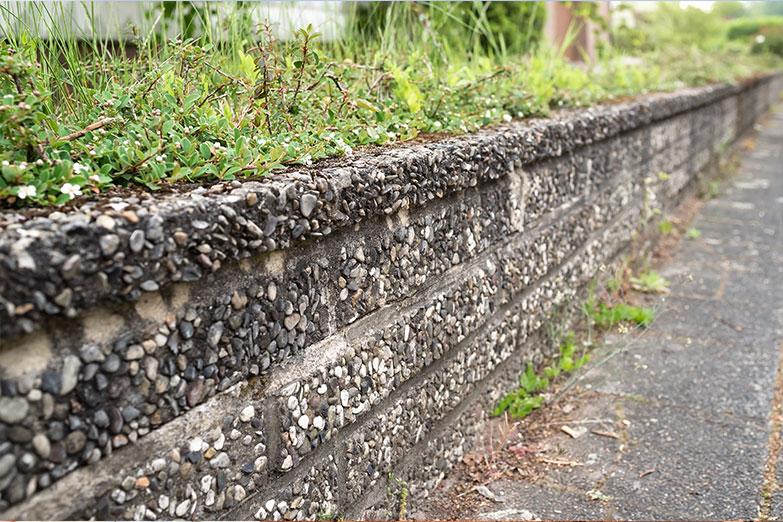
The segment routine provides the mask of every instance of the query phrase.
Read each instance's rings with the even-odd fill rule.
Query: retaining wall
[[[750,128],[783,88],[779,74],[738,85],[722,85],[643,97],[627,103],[559,113],[553,118],[508,124],[460,138],[399,147],[254,181],[219,184],[176,193],[106,198],[63,211],[32,213],[1,212],[0,240],[0,510],[4,518],[312,518],[336,514],[384,516],[388,491],[403,481],[415,496],[425,495],[470,445],[476,425],[525,364],[551,354],[543,331],[599,271],[627,247],[639,227],[678,196],[736,138]]]

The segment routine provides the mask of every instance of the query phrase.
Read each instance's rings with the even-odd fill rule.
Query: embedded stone
[[[59,395],[61,388],[62,378],[60,374],[56,372],[50,371],[46,371],[41,376],[41,389],[45,392],[54,395]]]
[[[145,235],[144,231],[140,230],[136,230],[130,235],[129,242],[129,246],[131,251],[135,253],[139,252],[143,249],[145,240]]]
[[[69,393],[74,389],[78,382],[78,377],[81,366],[81,362],[79,358],[73,355],[69,355],[65,357],[63,367],[61,384],[60,395],[65,395]]]
[[[14,455],[9,453],[4,455],[0,458],[0,477],[5,477],[13,468],[16,462],[16,459]]]
[[[300,315],[295,313],[293,314],[288,316],[284,319],[284,323],[285,327],[289,330],[293,330],[299,321],[300,319]]]
[[[254,417],[255,413],[254,406],[250,405],[241,410],[239,418],[242,422],[248,422]]]
[[[140,284],[140,288],[145,291],[150,292],[151,292],[155,291],[159,289],[159,286],[157,282],[153,280],[146,280]]]
[[[244,488],[240,485],[239,486],[238,484],[234,486],[234,498],[237,502],[241,502],[246,496],[246,492]]]
[[[81,347],[79,352],[81,358],[84,363],[103,362],[106,358],[106,357],[98,345],[94,344],[86,344]]]
[[[316,196],[312,194],[307,193],[302,196],[300,202],[300,208],[301,212],[304,217],[310,217],[317,204],[318,200]]]
[[[194,407],[196,405],[201,402],[205,395],[206,391],[206,387],[203,380],[199,379],[190,383],[188,386],[186,393],[187,402],[190,407]]]
[[[71,304],[73,295],[73,291],[69,288],[65,288],[54,298],[54,302],[59,306],[65,308],[69,307]]]
[[[191,322],[187,321],[182,321],[179,325],[179,329],[184,339],[189,339],[193,336],[194,328]]]
[[[189,446],[189,450],[192,452],[200,452],[206,445],[201,437],[196,437],[190,441]]]
[[[33,437],[32,442],[33,447],[37,454],[43,459],[48,459],[51,451],[51,445],[49,440],[44,433],[38,433]]]
[[[108,215],[102,214],[96,218],[95,223],[98,227],[103,228],[110,231],[114,230],[116,224],[114,219]]]
[[[137,344],[133,344],[135,345],[130,345],[127,349],[125,353],[125,359],[129,361],[141,359],[146,354],[142,346]]]
[[[238,291],[234,291],[231,299],[232,307],[236,310],[240,310],[244,309],[247,304],[248,300],[246,295],[242,292]]]
[[[231,462],[228,454],[224,452],[221,452],[209,461],[211,467],[217,469],[227,468]]]
[[[85,434],[80,431],[71,431],[65,439],[64,443],[65,445],[65,449],[68,454],[73,454],[81,451],[84,447],[87,439]]]
[[[100,428],[105,428],[109,426],[109,417],[105,411],[101,409],[96,411],[93,418],[93,421],[96,426]]]
[[[61,273],[65,279],[71,279],[77,275],[81,268],[81,258],[79,254],[74,254],[65,260],[61,268]]]
[[[292,468],[293,466],[293,459],[291,455],[287,455],[284,459],[281,465],[281,469],[284,470],[288,470]]]
[[[261,456],[257,458],[256,458],[253,465],[254,469],[256,472],[260,472],[264,470],[266,466],[267,462],[267,457],[265,456]]]
[[[178,504],[175,509],[175,515],[178,517],[184,517],[188,511],[190,507],[190,499],[186,499]]]
[[[3,397],[0,400],[0,421],[9,424],[16,424],[26,418],[29,408],[29,404],[25,399],[18,397],[11,398]]]
[[[188,239],[188,234],[182,231],[176,231],[173,235],[173,237],[175,241],[178,245],[183,246],[187,243]]]
[[[209,329],[207,336],[207,341],[210,346],[216,347],[221,339],[224,330],[224,326],[222,321],[218,321],[212,325]]]
[[[118,249],[120,244],[120,238],[115,234],[106,234],[101,236],[99,240],[99,246],[103,255],[108,257],[113,255]]]

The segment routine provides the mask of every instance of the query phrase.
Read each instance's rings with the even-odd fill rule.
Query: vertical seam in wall
[[[267,475],[270,481],[279,475],[280,455],[279,449],[281,445],[280,437],[281,433],[280,417],[277,411],[277,403],[275,395],[269,395],[263,399],[264,428],[267,430],[267,453],[268,457],[267,464]]]

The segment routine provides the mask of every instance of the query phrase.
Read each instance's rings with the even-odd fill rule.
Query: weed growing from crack
[[[701,237],[702,233],[698,228],[692,228],[694,227],[687,229],[685,236],[689,239],[697,239]]]
[[[659,232],[664,235],[671,234],[674,230],[674,226],[673,222],[667,219],[663,219],[658,226]]]
[[[546,402],[545,392],[553,381],[562,375],[572,373],[591,360],[587,350],[589,343],[583,343],[584,349],[581,354],[577,354],[577,342],[573,332],[568,332],[561,342],[559,353],[552,365],[544,367],[538,374],[532,364],[528,364],[525,371],[519,378],[519,386],[504,396],[493,409],[492,416],[498,416],[505,413],[516,419],[523,419],[542,406]],[[649,327],[655,316],[653,309],[630,305],[622,302],[609,305],[603,302],[596,302],[594,291],[591,290],[587,299],[582,308],[590,323],[601,329],[608,329],[619,324],[629,322],[641,327]],[[655,272],[650,271],[637,278],[632,277],[631,283],[638,279],[640,285],[659,291],[667,286],[668,282]],[[622,283],[618,279],[616,283],[619,287]]]
[[[631,277],[629,281],[633,289],[644,293],[650,293],[659,294],[668,293],[669,281],[664,278],[654,270],[648,270],[650,271],[643,272],[636,277]]]
[[[608,305],[602,302],[596,304],[593,300],[588,300],[583,307],[584,312],[592,323],[602,329],[608,329],[616,325],[628,322],[633,323],[641,327],[646,327],[650,325],[654,319],[655,315],[654,311],[649,308],[636,306],[625,303],[619,303]]]
[[[389,496],[396,496],[393,490],[395,487],[399,488],[398,505],[397,520],[405,520],[407,517],[409,491],[408,486],[405,482],[395,477],[393,473],[388,473],[387,487],[388,491],[387,492]]]
[[[561,344],[559,354],[553,365],[545,367],[541,373],[537,373],[532,364],[528,364],[524,373],[520,376],[518,388],[506,394],[498,403],[492,413],[494,417],[507,412],[512,418],[522,419],[543,405],[545,401],[544,393],[553,380],[562,374],[568,374],[578,369],[589,361],[589,354],[576,355],[575,335],[570,331]]]

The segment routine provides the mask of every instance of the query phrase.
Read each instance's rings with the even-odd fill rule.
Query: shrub
[[[783,16],[762,16],[743,18],[731,22],[726,33],[729,40],[739,40],[750,41],[758,35],[771,28],[779,28],[783,27]]]
[[[753,45],[752,50],[755,53],[771,53],[779,56],[783,56],[783,25],[779,26],[769,26],[762,29]]]
[[[350,17],[353,30],[367,38],[382,38],[388,26],[401,20],[414,21],[431,26],[433,30],[445,37],[449,46],[473,48],[478,47],[484,52],[520,54],[533,49],[541,40],[545,18],[545,10],[543,2],[513,2],[477,0],[473,1],[412,3],[402,2],[363,2],[355,5]]]
[[[622,26],[614,31],[615,45],[626,51],[649,51],[673,48],[693,47],[705,51],[713,51],[721,47],[725,37],[725,24],[718,15],[690,6],[684,9],[677,4],[661,2],[654,11],[636,14],[637,26],[633,28]]]

